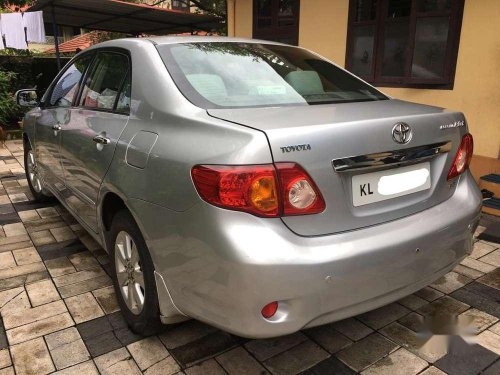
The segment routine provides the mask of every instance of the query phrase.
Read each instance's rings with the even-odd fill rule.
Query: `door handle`
[[[110,143],[110,139],[105,137],[101,135],[98,135],[94,137],[93,140],[95,142],[98,144],[106,145]]]
[[[53,126],[52,124],[52,129],[55,131],[60,131],[62,128],[60,124],[54,124]]]

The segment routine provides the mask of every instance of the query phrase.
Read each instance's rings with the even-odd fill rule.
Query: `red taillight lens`
[[[473,138],[471,134],[467,132],[463,137],[452,166],[448,174],[447,179],[448,180],[458,176],[468,169],[469,167],[473,152]]]
[[[282,193],[283,211],[283,215],[294,215],[313,214],[322,212],[325,208],[325,203],[317,187],[314,182],[304,170],[298,164],[292,163],[276,163]]]
[[[325,203],[317,187],[305,171],[298,165],[294,163],[277,163],[275,168],[273,164],[265,165],[235,166],[207,165],[198,165],[192,168],[192,176],[194,184],[200,196],[209,203],[224,208],[248,212],[258,216],[271,217],[276,217],[288,215],[298,215],[319,213],[325,209]]]
[[[268,304],[262,308],[261,313],[264,318],[268,319],[274,316],[278,308],[278,302],[275,301]]]

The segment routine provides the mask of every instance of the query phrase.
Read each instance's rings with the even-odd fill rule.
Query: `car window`
[[[66,107],[70,107],[78,90],[80,80],[92,59],[92,55],[86,55],[78,59],[67,68],[54,86],[50,95],[49,102],[50,106]]]
[[[86,80],[81,96],[80,105],[88,108],[92,108],[109,110],[113,110],[116,99],[129,69],[129,62],[128,57],[120,53],[108,52],[101,52],[97,56],[91,69],[91,73]]]
[[[180,91],[194,104],[203,108],[226,108],[286,105],[309,105],[384,100],[388,98],[374,88],[340,68],[307,50],[290,46],[270,44],[211,42],[160,45],[157,47],[166,66]]]

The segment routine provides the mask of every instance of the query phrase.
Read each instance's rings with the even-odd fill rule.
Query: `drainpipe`
[[[51,7],[52,23],[53,30],[55,45],[56,59],[58,71],[62,70],[61,69],[60,53],[59,48],[58,33],[56,21],[55,16],[55,8],[53,3]]]
[[[236,0],[227,0],[227,20],[228,36],[234,37],[236,33],[235,22],[236,24],[236,15],[235,11],[236,5]]]

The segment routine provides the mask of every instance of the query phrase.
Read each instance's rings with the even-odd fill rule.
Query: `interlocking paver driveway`
[[[500,373],[500,250],[498,244],[481,241],[476,243],[472,254],[450,273],[430,286],[395,303],[350,319],[270,340],[248,340],[236,337],[194,320],[168,327],[158,336],[142,337],[130,331],[122,318],[117,304],[108,269],[108,257],[67,211],[55,202],[42,205],[34,202],[24,177],[22,142],[10,141],[0,152],[0,375],[15,374],[111,374],[262,374],[266,373],[283,374],[352,374],[358,372],[365,374],[448,374]],[[434,338],[423,347],[416,338],[415,332],[421,325],[422,316],[436,311],[445,311],[458,314],[462,320],[469,317],[480,333],[476,338],[478,345],[469,345],[459,338],[452,339],[448,353],[440,345],[431,345]]]

